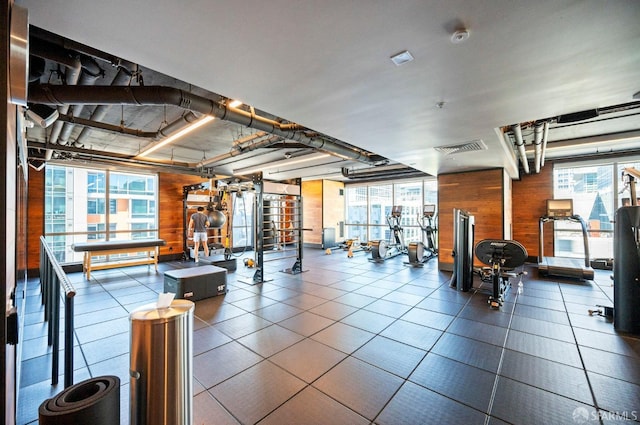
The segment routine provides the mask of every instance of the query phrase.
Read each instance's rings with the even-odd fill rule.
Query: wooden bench
[[[86,273],[86,278],[90,280],[90,274],[92,270],[99,270],[130,266],[147,264],[149,265],[154,264],[156,272],[159,254],[159,247],[166,245],[166,241],[161,239],[143,239],[126,241],[120,240],[97,242],[77,243],[72,245],[72,249],[76,252],[84,252],[83,265],[83,272]],[[126,254],[136,253],[146,253],[146,257],[129,259],[120,259],[113,261],[100,262],[92,264],[92,257],[119,254]]]

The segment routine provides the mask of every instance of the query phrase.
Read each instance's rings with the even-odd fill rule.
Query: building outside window
[[[45,172],[45,236],[51,245],[58,260],[62,263],[78,262],[82,260],[82,253],[76,253],[70,248],[74,243],[90,241],[141,239],[157,237],[157,176],[119,171],[100,170],[54,165],[47,165]]]

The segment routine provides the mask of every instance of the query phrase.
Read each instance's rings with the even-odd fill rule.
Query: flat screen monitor
[[[425,204],[423,207],[423,216],[426,217],[432,217],[435,213],[435,204]]]
[[[573,199],[547,199],[547,217],[569,217],[573,216]]]

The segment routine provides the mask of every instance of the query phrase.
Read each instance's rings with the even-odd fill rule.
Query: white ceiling
[[[229,98],[240,99],[249,105],[433,175],[464,170],[504,167],[512,178],[518,178],[518,164],[511,145],[505,142],[500,127],[634,101],[633,94],[640,91],[640,0],[565,0],[496,0],[486,1],[442,0],[326,0],[322,1],[262,0],[174,1],[20,0],[15,3],[28,8],[31,24]],[[619,123],[601,123],[579,128],[551,130],[549,142],[633,131],[624,149],[640,149],[640,115],[630,115]],[[434,151],[434,147],[460,144],[481,139],[488,150],[447,155]],[[416,60],[400,66],[393,65],[389,56],[408,49]],[[468,28],[471,37],[461,45],[450,42],[454,30]],[[595,149],[615,149],[615,143],[605,137]],[[563,150],[562,157],[585,153],[584,148]],[[195,141],[192,154],[202,156]]]

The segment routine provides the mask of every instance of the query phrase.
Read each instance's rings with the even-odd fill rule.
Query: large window
[[[149,175],[51,165],[47,165],[45,175],[45,235],[52,245],[56,256],[62,263],[81,261],[82,254],[73,252],[71,245],[77,242],[112,240],[120,239],[124,240],[157,237],[157,178],[153,175]]]
[[[622,191],[622,170],[627,167],[640,167],[640,160],[629,159],[625,161],[592,162],[573,164],[559,164],[554,167],[554,195],[555,199],[568,198],[573,199],[574,213],[582,217],[587,225],[589,240],[590,258],[613,258],[613,225],[616,209],[630,202],[629,190]],[[565,221],[557,221],[554,228],[555,246],[555,255],[569,257],[584,257],[582,233],[578,224]]]
[[[397,205],[402,206],[402,215],[400,220],[406,243],[413,241],[421,241],[423,236],[417,221],[418,216],[422,211],[424,204],[437,204],[437,181],[433,179],[362,185],[346,185],[346,238],[351,239],[359,238],[361,242],[392,238],[392,233],[387,218],[391,213],[392,206]]]

